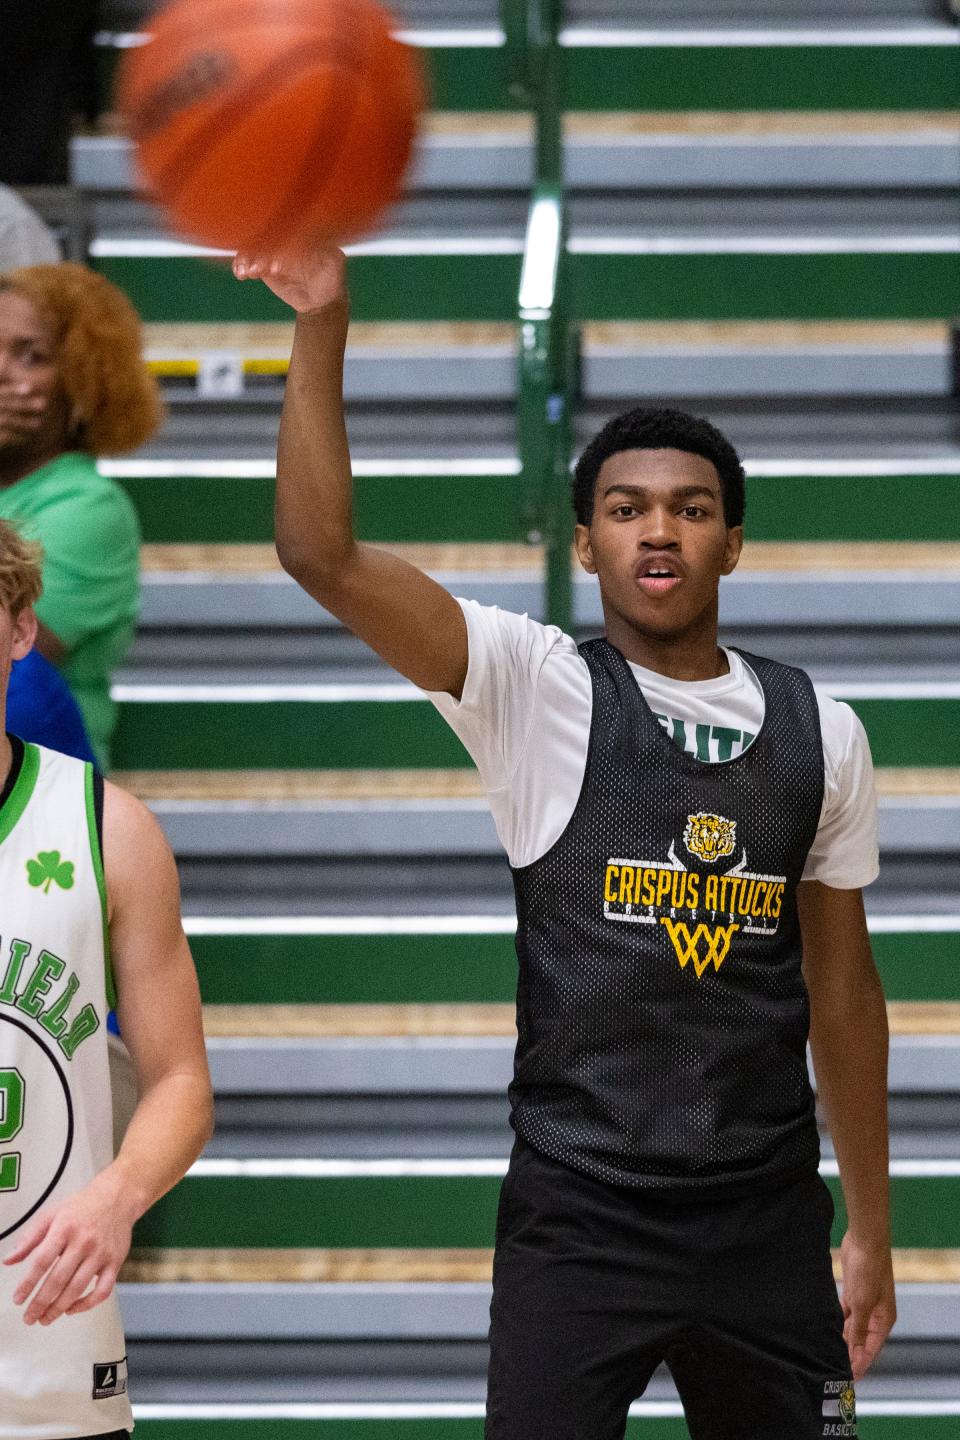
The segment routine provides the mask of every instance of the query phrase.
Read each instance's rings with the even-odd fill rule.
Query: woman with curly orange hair
[[[35,609],[40,623],[37,648],[60,668],[77,699],[100,764],[105,768],[115,715],[109,692],[109,672],[123,658],[133,637],[138,605],[139,532],[134,510],[124,490],[97,470],[95,457],[135,450],[158,428],[162,410],[157,388],[142,359],[140,320],[124,295],[106,279],[79,265],[64,263],[21,268],[0,276],[0,517],[13,521],[44,547],[43,594]]]

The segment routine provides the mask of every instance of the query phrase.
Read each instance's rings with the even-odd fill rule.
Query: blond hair
[[[36,542],[27,541],[16,527],[8,521],[0,520],[0,606],[15,618],[25,608],[34,604],[41,594],[42,547]]]
[[[136,449],[155,432],[164,414],[157,383],[144,364],[140,318],[125,294],[104,277],[79,264],[64,262],[17,268],[0,276],[0,291],[12,292],[31,302],[53,326],[60,380],[69,402],[74,427],[70,446],[97,455],[114,455]]]

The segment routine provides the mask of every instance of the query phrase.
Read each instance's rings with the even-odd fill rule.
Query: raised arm
[[[139,1100],[117,1157],[83,1189],[37,1217],[6,1262],[24,1266],[14,1297],[27,1323],[45,1323],[93,1308],[108,1297],[130,1246],[133,1223],[181,1178],[211,1135],[213,1110],[196,976],[180,917],[178,881],[173,857],[156,821],[140,801],[111,785],[104,787],[104,868],[107,887],[110,949],[117,990],[120,1025],[136,1070]]]
[[[353,531],[351,466],[343,409],[343,363],[349,315],[344,256],[339,250],[324,249],[283,260],[237,256],[233,266],[238,279],[261,279],[298,313],[279,436],[276,499],[276,547],[283,568],[309,593],[402,674],[424,689],[461,695],[467,669],[467,633],[462,611],[451,595],[422,572],[389,552],[357,541]],[[404,495],[397,493],[396,505],[403,506]]]
[[[836,1152],[849,1223],[841,1247],[845,1333],[855,1381],[863,1375],[884,1344],[896,1318],[889,1215],[887,1083],[888,1027],[884,997],[870,948],[861,890],[838,890],[813,880],[799,885],[798,900],[803,939],[804,973],[810,998],[811,1018],[810,1043],[818,1091]]]

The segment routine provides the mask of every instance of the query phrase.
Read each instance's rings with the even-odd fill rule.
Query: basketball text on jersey
[[[712,965],[717,973],[728,956],[735,934],[774,935],[778,929],[787,877],[750,871],[744,846],[739,862],[725,872],[687,867],[678,857],[672,841],[666,860],[608,859],[604,877],[603,918],[614,921],[661,926],[674,951],[681,969],[689,967],[699,981]],[[686,850],[705,866],[717,866],[722,859],[735,853],[737,823],[721,815],[699,812],[687,815],[682,837]]]

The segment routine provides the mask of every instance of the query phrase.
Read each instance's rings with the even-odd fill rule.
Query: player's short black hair
[[[719,475],[726,525],[732,527],[743,524],[745,505],[745,473],[738,454],[727,438],[706,419],[676,409],[636,407],[611,419],[588,444],[576,465],[572,484],[573,504],[578,524],[590,525],[593,515],[596,481],[604,462],[613,455],[626,450],[671,448],[699,455],[713,464]]]

